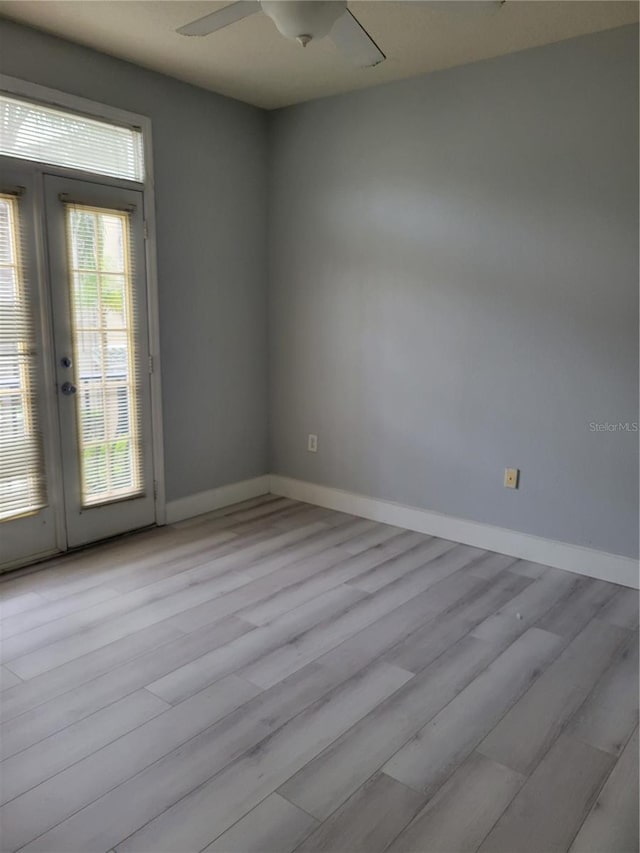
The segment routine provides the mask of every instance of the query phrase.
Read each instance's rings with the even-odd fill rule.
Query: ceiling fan
[[[304,47],[311,41],[328,36],[338,49],[347,56],[354,65],[361,68],[374,66],[384,61],[385,56],[357,19],[348,9],[346,0],[237,0],[223,8],[191,22],[177,29],[178,33],[185,36],[205,36],[260,11],[272,19],[280,33],[287,38],[296,40]]]

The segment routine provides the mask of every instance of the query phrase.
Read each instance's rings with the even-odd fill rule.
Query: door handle
[[[71,383],[67,381],[62,384],[60,388],[61,392],[67,396],[71,396],[75,394],[77,390],[76,386]]]

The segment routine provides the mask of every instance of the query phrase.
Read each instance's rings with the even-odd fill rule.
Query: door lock
[[[72,364],[71,358],[68,356],[64,356],[60,359],[60,363],[63,368],[70,368]]]
[[[75,385],[67,381],[62,384],[60,389],[62,393],[67,396],[71,396],[75,394],[77,390]]]

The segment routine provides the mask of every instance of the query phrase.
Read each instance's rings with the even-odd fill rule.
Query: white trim
[[[143,197],[145,226],[145,253],[147,281],[147,296],[149,352],[153,369],[150,378],[155,507],[156,523],[161,526],[167,522],[164,452],[160,345],[160,331],[155,198],[155,188],[153,166],[152,128],[151,120],[145,117],[140,117],[143,136],[145,167],[145,180]]]
[[[169,524],[204,514],[223,507],[269,493],[270,478],[267,474],[251,479],[237,482],[168,502],[166,508],[167,520]]]
[[[271,493],[436,536],[488,550],[527,560],[633,588],[639,588],[638,561],[627,557],[455,517],[427,510],[368,497],[334,488],[275,475],[270,476]]]
[[[150,377],[155,506],[156,523],[162,525],[167,523],[161,384],[159,305],[157,269],[157,248],[153,162],[152,123],[150,118],[142,115],[0,73],[0,90],[14,95],[126,126],[142,129],[145,164],[145,177],[143,185],[86,172],[76,173],[75,171],[26,160],[19,161],[24,165],[30,165],[39,173],[75,175],[85,180],[95,178],[104,183],[129,186],[143,191],[147,235],[145,243],[146,263],[149,352],[153,360],[153,372]]]
[[[42,103],[51,106],[56,106],[82,114],[92,118],[104,119],[117,124],[128,127],[139,127],[145,130],[144,122],[151,122],[148,117],[95,101],[8,75],[0,74],[0,90],[16,96]]]

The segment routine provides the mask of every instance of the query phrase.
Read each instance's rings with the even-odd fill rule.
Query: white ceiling
[[[270,110],[313,98],[361,88],[471,62],[638,21],[638,3],[609,0],[509,0],[505,3],[455,0],[432,2],[393,0],[350,0],[349,7],[386,54],[388,60],[374,68],[355,70],[326,38],[305,48],[280,36],[271,20],[259,13],[204,38],[186,38],[175,33],[176,27],[228,4],[201,0],[34,0],[0,0],[0,14],[137,64]]]

